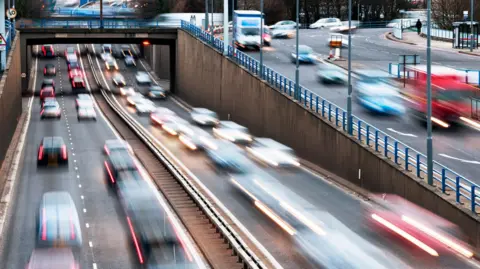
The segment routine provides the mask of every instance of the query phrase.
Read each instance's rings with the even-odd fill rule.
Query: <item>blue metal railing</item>
[[[353,136],[361,143],[365,144],[376,151],[397,164],[399,168],[411,173],[419,179],[426,181],[427,165],[427,157],[413,148],[376,128],[353,114],[352,118]],[[479,187],[474,183],[458,173],[435,161],[433,169],[434,173],[434,181],[436,185],[443,193],[447,193],[455,195],[457,203],[462,203],[467,202],[471,211],[476,213],[476,206],[480,205],[477,201],[479,197],[475,190]],[[228,57],[232,58],[236,63],[244,67],[254,74],[258,76],[280,92],[294,99],[295,82],[265,65],[263,74],[260,72],[259,61],[229,45],[228,48]],[[303,105],[305,109],[315,113],[336,126],[339,131],[347,132],[347,128],[346,111],[337,105],[318,95],[312,92],[303,86],[299,85],[298,103]],[[181,28],[220,51],[224,51],[224,42],[221,40],[212,36],[196,26],[185,21],[182,21]]]
[[[19,22],[19,28],[78,28],[93,29],[102,27],[102,22],[97,19],[71,19],[67,20],[55,19],[49,18],[51,19],[43,19],[21,20]],[[116,19],[110,18],[103,20],[103,28],[112,29],[126,29],[133,28],[137,29],[160,28],[171,28],[180,27],[180,22],[176,23],[166,23],[162,21],[156,20],[150,20],[120,19]]]
[[[96,17],[100,16],[100,8],[57,8],[50,12],[55,15],[70,16],[75,16]],[[135,13],[135,9],[131,8],[127,8],[117,7],[116,8],[110,7],[104,7],[103,12],[103,16],[111,16],[115,17],[120,16],[132,15]]]

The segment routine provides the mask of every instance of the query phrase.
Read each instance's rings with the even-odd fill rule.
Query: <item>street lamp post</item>
[[[474,5],[473,1],[475,0],[470,0],[470,4],[471,14],[470,19],[471,17],[470,25],[471,23],[471,36],[470,41],[471,39],[470,46],[470,50],[472,53],[473,49],[473,43],[478,37],[474,39],[473,23],[474,13]]]
[[[261,16],[260,35],[260,71],[260,78],[263,79],[263,47],[264,43],[263,36],[263,31],[264,13],[264,1],[262,0],[260,0],[260,8]]]
[[[103,28],[104,23],[103,22],[103,0],[100,0],[100,28]]]
[[[299,0],[296,0],[296,62],[295,79],[295,83],[294,98],[299,101],[299,96],[300,96],[299,92],[300,88],[299,83],[299,8]]]
[[[224,0],[224,16],[223,21],[224,19],[223,26],[223,32],[224,36],[223,40],[224,48],[224,55],[228,56],[228,43],[229,45],[228,38],[229,33],[228,22],[228,13],[229,9],[228,6],[229,0]]]
[[[427,61],[427,142],[427,180],[429,185],[433,185],[433,152],[432,129],[432,102],[431,79],[431,0],[427,0]]]
[[[351,99],[352,91],[351,66],[351,50],[352,46],[351,39],[351,33],[352,5],[352,0],[348,0],[348,28],[349,26],[348,35],[348,86],[347,107],[347,126],[348,134],[352,135],[353,133],[352,112],[352,97]]]
[[[208,21],[208,0],[205,0],[205,21],[204,19],[205,24],[204,27],[205,31],[208,31],[209,22]]]

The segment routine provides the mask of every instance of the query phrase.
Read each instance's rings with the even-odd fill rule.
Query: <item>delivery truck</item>
[[[235,42],[236,48],[241,49],[248,49],[259,50],[261,45],[261,25],[262,19],[261,12],[259,11],[235,10],[233,18],[233,35]]]

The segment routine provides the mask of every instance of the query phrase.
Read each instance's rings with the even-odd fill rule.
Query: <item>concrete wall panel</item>
[[[227,119],[229,114],[231,119],[249,128],[254,135],[270,137],[293,148],[299,156],[355,184],[374,192],[397,194],[459,225],[468,236],[471,243],[478,247],[479,243],[480,228],[477,216],[472,216],[470,212],[456,205],[452,199],[406,173],[390,160],[366,146],[360,144],[353,138],[338,130],[335,126],[319,117],[268,85],[216,51],[185,32],[179,30],[177,42],[177,52],[176,81],[177,95],[194,106],[206,107],[216,111],[222,119]],[[359,178],[359,168],[361,173]]]

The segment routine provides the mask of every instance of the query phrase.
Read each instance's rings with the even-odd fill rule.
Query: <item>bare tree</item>
[[[453,29],[452,23],[456,21],[463,21],[463,11],[470,10],[470,0],[432,0],[432,17],[438,28],[445,29]],[[475,10],[476,8],[476,14],[478,14],[479,5],[476,5]],[[480,16],[477,15],[476,18],[479,18]]]

